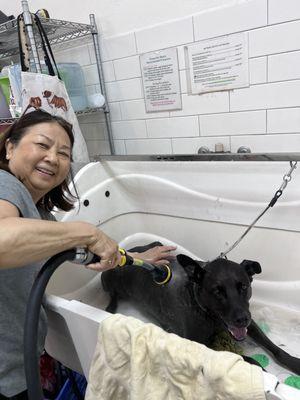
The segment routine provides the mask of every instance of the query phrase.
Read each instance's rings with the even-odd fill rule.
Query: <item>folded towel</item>
[[[247,363],[239,356],[233,353],[213,351],[205,346],[166,332],[153,324],[145,323],[131,317],[116,314],[102,321],[99,329],[98,340],[89,375],[89,380],[85,400],[215,400],[265,400],[262,370],[258,367]]]

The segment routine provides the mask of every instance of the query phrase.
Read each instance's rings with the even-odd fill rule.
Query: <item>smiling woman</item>
[[[68,189],[68,183],[71,178],[70,170],[74,140],[71,125],[61,118],[55,117],[43,111],[39,110],[24,115],[9,128],[0,138],[0,360],[0,398],[27,398],[23,364],[23,328],[26,304],[35,275],[41,267],[45,259],[57,253],[77,246],[86,247],[101,258],[101,262],[87,266],[94,269],[101,270],[115,267],[119,262],[120,257],[117,244],[94,226],[84,222],[65,223],[56,221],[50,212],[54,207],[66,211],[70,210],[77,199]],[[46,317],[42,311],[39,328],[39,350],[42,351],[46,330]]]
[[[71,210],[74,199],[68,188],[68,184],[70,171],[71,153],[74,142],[72,127],[69,123],[61,118],[53,116],[43,111],[35,111],[23,116],[20,120],[14,123],[0,139],[0,168],[13,174],[16,178],[20,180],[29,191],[35,203],[46,209],[47,211],[51,211],[54,205],[66,211]],[[61,196],[64,201],[60,201]],[[47,194],[46,198],[43,197]]]

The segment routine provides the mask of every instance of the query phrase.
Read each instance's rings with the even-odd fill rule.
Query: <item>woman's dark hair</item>
[[[72,125],[62,118],[57,116],[54,116],[42,110],[36,110],[31,112],[24,114],[17,120],[4,132],[0,136],[0,168],[10,172],[7,159],[6,158],[6,141],[8,140],[13,144],[17,145],[26,133],[30,127],[42,123],[57,123],[66,131],[71,143],[71,148],[73,148],[74,138]],[[61,184],[54,188],[43,197],[37,204],[37,206],[47,211],[51,211],[55,207],[64,211],[68,211],[74,207],[74,202],[79,199],[74,182],[71,169],[67,177]],[[68,187],[70,181],[72,181],[76,196],[71,193]]]

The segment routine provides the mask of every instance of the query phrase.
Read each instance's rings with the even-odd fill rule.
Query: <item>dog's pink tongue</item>
[[[247,328],[242,328],[230,327],[229,330],[235,339],[240,341],[241,340],[245,339],[245,338],[247,334]]]

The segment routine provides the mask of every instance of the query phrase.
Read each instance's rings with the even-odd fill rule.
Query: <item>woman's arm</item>
[[[5,201],[0,201],[0,268],[5,268],[20,267],[30,263],[43,260],[56,254],[62,251],[77,247],[86,247],[91,251],[101,257],[101,262],[88,265],[92,269],[96,269],[101,271],[116,266],[120,259],[117,243],[111,239],[93,225],[85,222],[58,222],[42,220],[21,218],[18,215],[18,209],[10,203]]]
[[[62,251],[78,246],[88,247],[92,242],[96,241],[96,229],[82,222],[57,222],[14,217],[12,218],[5,218],[0,220],[0,268],[18,267],[33,262],[42,260]]]

